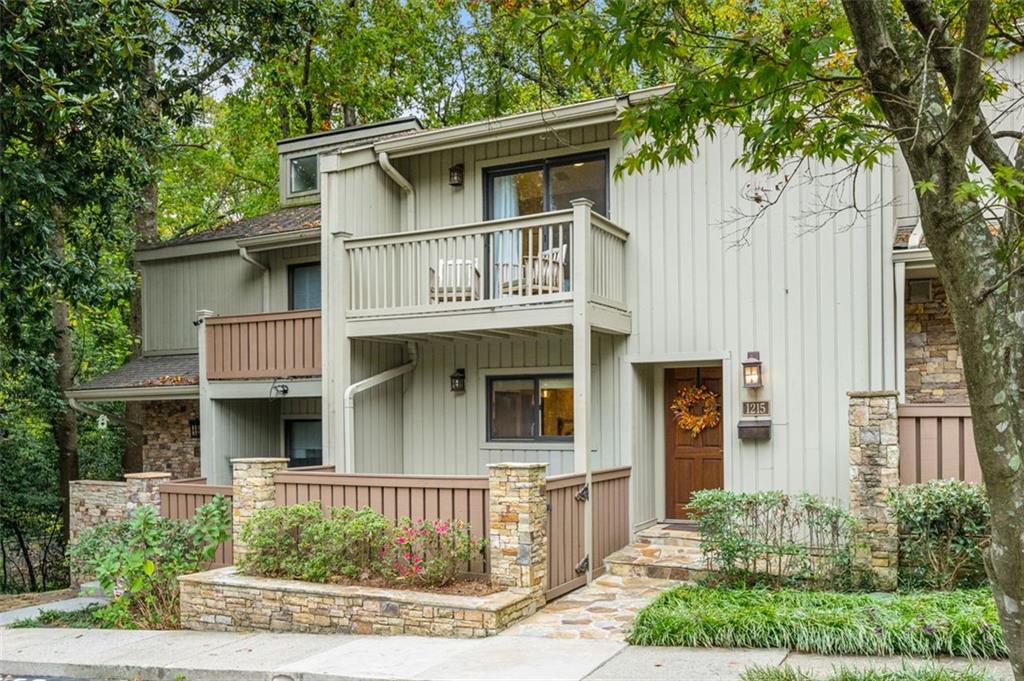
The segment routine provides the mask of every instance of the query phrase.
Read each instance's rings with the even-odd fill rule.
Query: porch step
[[[697,530],[675,525],[660,524],[648,527],[636,533],[636,542],[642,544],[684,547],[698,549],[700,545],[700,535]]]
[[[706,572],[706,564],[703,556],[699,549],[689,546],[678,546],[637,542],[627,546],[608,556],[604,562],[608,574],[620,576],[689,581],[700,581]]]

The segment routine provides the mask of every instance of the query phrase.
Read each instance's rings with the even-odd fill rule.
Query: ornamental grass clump
[[[632,644],[710,647],[790,648],[800,651],[830,655],[900,655],[923,656],[945,655],[984,658],[1006,657],[1007,652],[990,590],[984,589],[892,595],[857,594],[757,588],[711,588],[683,585],[661,594],[637,616],[629,640]]]
[[[239,562],[240,569],[247,574],[319,582],[364,581],[436,587],[448,586],[468,569],[470,561],[482,554],[486,542],[473,539],[470,526],[463,521],[413,521],[406,517],[394,524],[384,516],[370,509],[336,508],[325,518],[318,502],[257,510],[242,529],[242,538],[248,548]]]
[[[702,550],[718,581],[731,584],[787,586],[846,590],[853,584],[851,532],[857,524],[845,509],[808,494],[791,495],[778,491],[743,493],[721,490],[702,490],[693,495],[691,507],[699,519]]]
[[[981,486],[955,480],[933,480],[928,482],[898,487],[889,491],[888,502],[901,533],[899,582],[902,588],[935,588],[949,590],[959,587],[982,585],[986,580],[983,557],[983,547],[990,534],[990,512],[987,498]]]
[[[747,669],[740,675],[740,681],[996,681],[993,677],[978,669],[953,669],[935,664],[927,664],[915,666],[905,665],[898,668],[885,668],[881,667],[864,669],[845,667],[834,668],[831,672],[825,675],[813,675],[790,665],[778,667],[755,666]]]

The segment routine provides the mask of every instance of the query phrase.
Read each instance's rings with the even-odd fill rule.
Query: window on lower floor
[[[571,441],[573,434],[573,388],[571,376],[559,375],[534,376],[496,377],[488,379],[487,388],[488,412],[488,441],[547,441],[554,440]]]
[[[285,456],[289,459],[288,467],[314,466],[322,464],[322,420],[302,420],[290,419],[285,421]]]

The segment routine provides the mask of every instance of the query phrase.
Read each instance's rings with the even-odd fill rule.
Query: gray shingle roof
[[[96,390],[104,390],[153,386],[165,386],[197,384],[199,379],[198,354],[176,354],[147,356],[131,360],[117,369],[73,387],[73,391]]]
[[[262,215],[236,221],[224,223],[211,229],[143,246],[138,250],[143,250],[225,239],[234,239],[276,233],[283,233],[320,227],[320,204],[315,204],[281,209]]]

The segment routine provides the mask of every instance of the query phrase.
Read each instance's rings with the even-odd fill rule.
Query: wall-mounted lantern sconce
[[[192,419],[189,419],[188,423],[190,436],[193,439],[200,439],[200,421],[197,417]]]
[[[464,368],[457,368],[450,376],[450,388],[453,393],[461,393],[465,392],[466,384],[466,373]]]
[[[449,185],[455,187],[461,187],[464,183],[464,163],[453,164],[449,169]]]
[[[749,389],[755,389],[763,387],[762,363],[760,359],[760,355],[758,351],[749,351],[746,359],[742,361],[743,371],[743,387]]]

